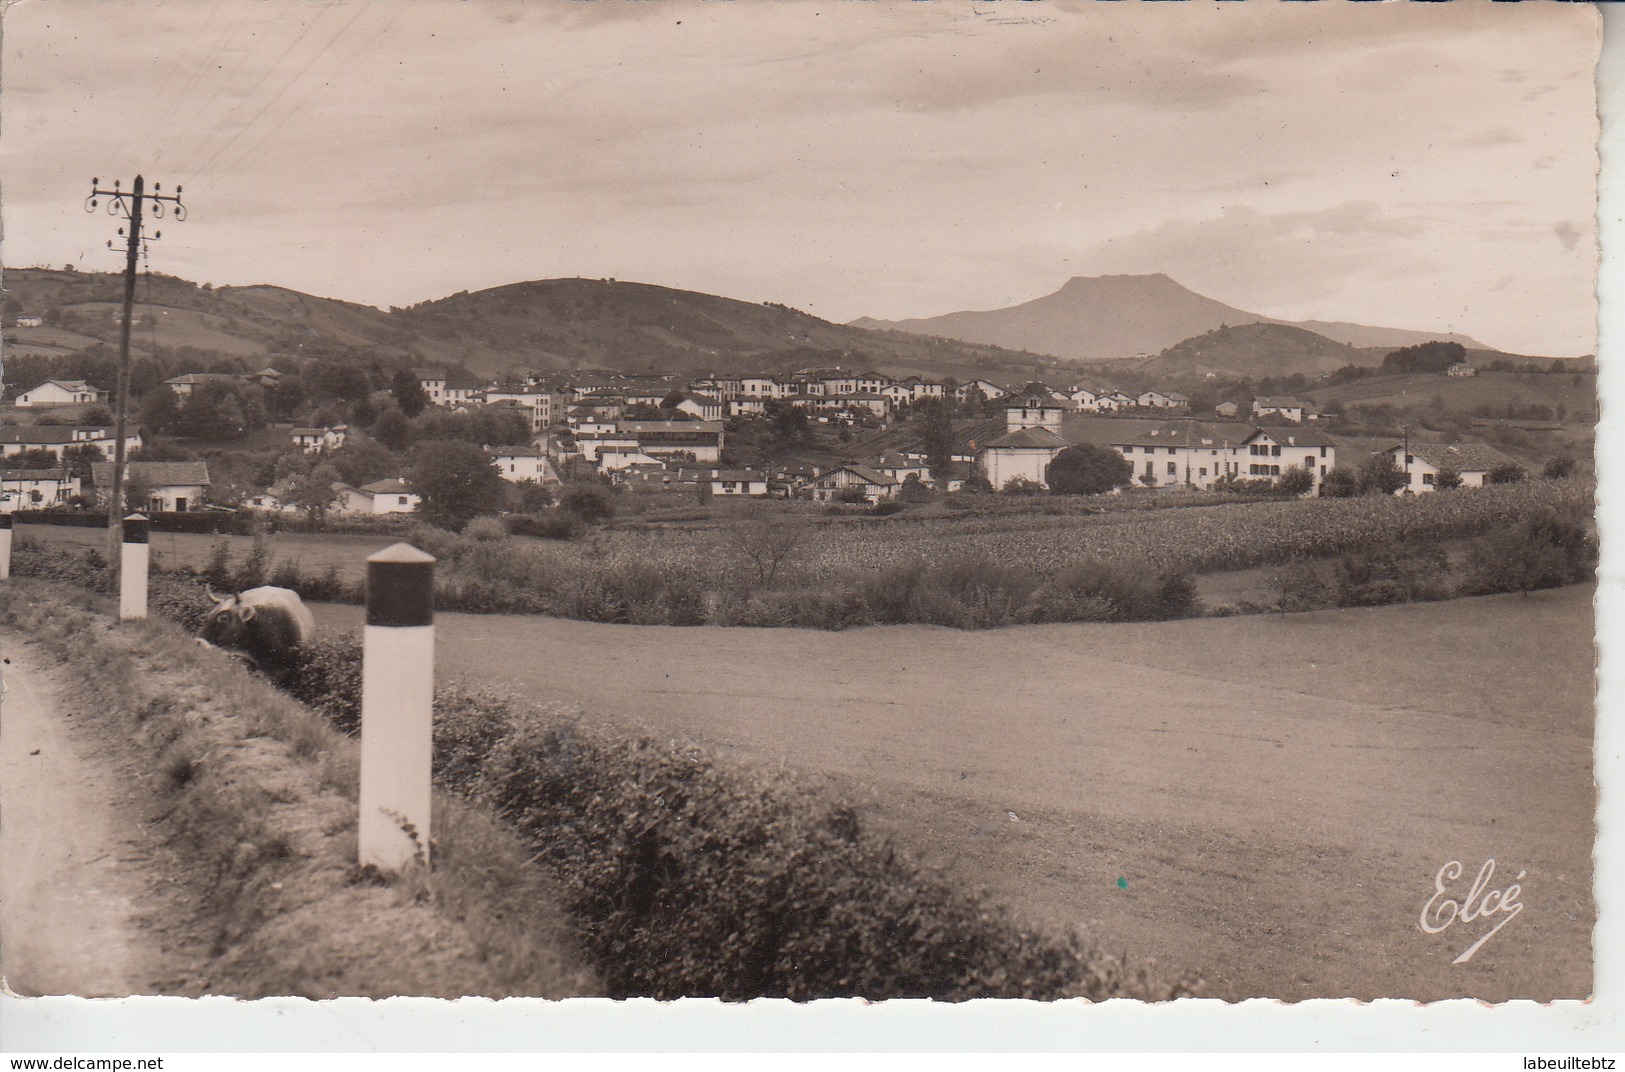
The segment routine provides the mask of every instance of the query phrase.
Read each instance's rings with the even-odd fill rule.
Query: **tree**
[[[614,506],[606,490],[600,485],[592,483],[575,483],[565,486],[560,496],[559,509],[586,523],[594,523],[605,520],[613,515]]]
[[[1307,466],[1294,466],[1286,469],[1276,481],[1276,489],[1285,494],[1301,496],[1311,492],[1315,485],[1314,473]]]
[[[1381,453],[1372,456],[1360,469],[1360,485],[1362,492],[1369,494],[1394,494],[1409,483],[1408,475],[1398,467],[1392,455],[1387,453]]]
[[[413,470],[410,482],[421,498],[419,510],[432,524],[459,532],[467,522],[476,516],[499,513],[505,501],[504,483],[492,459],[479,446],[460,440],[440,440],[420,444],[413,453]]]
[[[776,400],[769,400],[765,406],[765,415],[769,425],[774,445],[780,453],[789,452],[805,446],[811,441],[811,429],[805,409]]]
[[[779,572],[790,560],[809,529],[809,524],[804,517],[761,502],[744,504],[738,512],[738,520],[725,529],[726,542],[754,568],[757,583],[764,587],[771,586]]]
[[[429,403],[429,399],[416,375],[406,369],[395,373],[391,380],[390,391],[398,406],[401,413],[408,418],[416,417]]]
[[[947,406],[941,399],[927,398],[918,403],[916,420],[921,423],[921,430],[928,467],[932,478],[940,484],[950,475],[955,434],[952,417]]]
[[[413,432],[411,423],[401,409],[391,408],[382,413],[370,429],[371,436],[380,444],[392,451],[404,451],[410,446]]]
[[[1361,489],[1359,475],[1347,468],[1339,466],[1330,470],[1322,481],[1321,490],[1323,497],[1353,497],[1358,495]]]
[[[1549,460],[1543,470],[1543,476],[1548,479],[1562,479],[1570,476],[1575,472],[1576,464],[1574,457],[1566,455],[1560,455]]]
[[[1435,489],[1441,491],[1459,489],[1462,485],[1462,478],[1459,472],[1447,467],[1439,470],[1435,475],[1434,484]]]
[[[1017,496],[1028,496],[1044,494],[1045,489],[1040,483],[1021,476],[1014,476],[1005,482],[1001,489],[1002,494]]]
[[[63,462],[55,452],[44,448],[31,448],[6,457],[5,464],[7,468],[34,470],[52,469],[60,466]]]
[[[553,489],[549,486],[530,479],[519,481],[505,481],[509,510],[518,513],[532,513],[552,506],[555,501]]]
[[[1099,494],[1131,484],[1133,478],[1132,465],[1114,449],[1090,444],[1082,444],[1061,450],[1051,462],[1046,472],[1046,479],[1052,494]]]
[[[294,472],[271,490],[281,501],[302,511],[316,529],[321,527],[338,497],[332,486],[340,481],[340,473],[332,466],[324,461]]]
[[[1522,466],[1515,463],[1508,463],[1493,468],[1485,475],[1485,484],[1511,484],[1523,482],[1526,474]]]

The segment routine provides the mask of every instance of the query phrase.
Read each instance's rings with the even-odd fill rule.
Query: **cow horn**
[[[214,591],[211,586],[205,583],[205,592],[211,600],[217,603],[225,601],[224,598]]]

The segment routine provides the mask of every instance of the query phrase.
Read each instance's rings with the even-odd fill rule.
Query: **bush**
[[[883,500],[875,503],[871,509],[871,513],[876,516],[890,516],[901,512],[907,508],[904,503],[893,500]]]
[[[1195,616],[1201,610],[1193,579],[1180,573],[1160,574],[1146,568],[1116,562],[1084,561],[1060,573],[1038,590],[1023,615],[1025,620],[1039,622],[1084,621],[1154,621]]]
[[[1530,519],[1517,528],[1480,538],[1471,547],[1467,575],[1462,584],[1462,594],[1472,595],[1531,591],[1587,581],[1593,578],[1597,560],[1597,546],[1582,525],[1554,514],[1549,514]]]
[[[1562,479],[1571,476],[1576,468],[1576,462],[1573,457],[1566,455],[1551,458],[1546,464],[1543,470],[1543,476],[1548,479]]]
[[[1276,592],[1273,609],[1283,612],[1306,611],[1334,606],[1336,602],[1332,586],[1327,582],[1314,562],[1302,559],[1288,563],[1271,578]]]
[[[339,729],[348,734],[358,733],[360,726],[362,663],[362,645],[353,634],[328,638],[318,637],[300,648],[297,671],[282,682],[283,688],[300,701],[322,712]]]
[[[611,996],[817,999],[842,996],[962,999],[981,997],[1060,998],[1130,996],[1155,1000],[1195,992],[1200,984],[1156,981],[1146,968],[1094,954],[1075,937],[1053,938],[1024,929],[1000,907],[933,877],[884,839],[866,830],[859,814],[780,781],[725,769],[696,749],[619,736],[476,693],[442,695],[434,733],[436,772],[443,784],[500,808],[558,878]]]
[[[1515,463],[1508,463],[1491,469],[1484,478],[1486,484],[1513,484],[1522,482],[1525,478],[1526,473],[1523,467]]]
[[[513,535],[562,540],[572,539],[580,533],[582,523],[576,515],[559,511],[542,514],[517,514],[507,516],[504,520],[508,532]]]
[[[1011,496],[1032,496],[1045,494],[1046,490],[1043,485],[1037,482],[1023,477],[1017,476],[1006,481],[1000,490],[1003,494]]]
[[[1282,494],[1296,496],[1304,495],[1312,491],[1315,485],[1315,475],[1309,468],[1302,466],[1294,466],[1284,470],[1277,482],[1275,490]]]
[[[1334,597],[1339,607],[1373,606],[1444,599],[1452,594],[1448,561],[1442,547],[1407,545],[1396,541],[1339,560],[1333,585]]]
[[[585,524],[593,524],[607,520],[614,515],[614,505],[608,492],[602,487],[594,484],[576,483],[565,487],[560,497],[558,509]]]
[[[471,547],[473,542],[461,535],[431,524],[420,522],[411,526],[405,534],[406,542],[436,558],[439,562],[448,564],[457,560]]]
[[[504,540],[508,534],[508,529],[500,518],[493,516],[483,516],[472,519],[464,526],[462,534],[465,538],[478,542],[490,542]]]

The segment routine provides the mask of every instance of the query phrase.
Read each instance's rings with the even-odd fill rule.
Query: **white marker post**
[[[11,573],[11,564],[13,533],[13,520],[10,513],[0,513],[0,581],[8,581]]]
[[[144,515],[137,513],[127,517],[123,520],[119,584],[119,621],[146,620],[148,600],[148,575],[150,559],[149,530],[150,521]]]
[[[429,865],[434,664],[433,594],[435,558],[405,543],[398,543],[367,558],[366,621],[363,640],[359,841],[359,863],[398,873],[413,863]]]

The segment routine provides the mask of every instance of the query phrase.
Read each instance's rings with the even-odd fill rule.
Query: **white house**
[[[953,390],[953,396],[957,401],[966,402],[975,399],[981,401],[996,399],[1007,393],[1005,389],[994,383],[985,379],[977,379],[968,382],[956,385]]]
[[[1047,487],[1047,470],[1056,455],[1070,446],[1070,442],[1046,426],[1035,425],[1020,428],[988,442],[982,452],[982,467],[994,489],[1002,489],[1011,479],[1020,478]]]
[[[709,469],[695,475],[699,483],[711,496],[724,497],[765,496],[768,492],[766,472],[737,469]]]
[[[131,484],[147,488],[147,497],[144,503],[129,502],[126,509],[159,512],[183,512],[204,508],[210,479],[206,462],[146,462],[134,461],[127,463],[125,473],[126,495]],[[112,482],[112,465],[108,463],[92,463],[92,477],[99,495],[104,497]]]
[[[1059,435],[1066,410],[1061,403],[1043,396],[1030,396],[1021,398],[1012,398],[1005,406],[1006,432],[1011,433],[1030,428],[1043,428]]]
[[[1251,429],[1206,424],[1194,421],[1172,421],[1135,434],[1124,440],[1110,444],[1130,463],[1136,482],[1149,487],[1185,487],[1210,488],[1220,479],[1237,475],[1240,470],[1239,448]]]
[[[1180,408],[1188,406],[1190,399],[1178,392],[1166,392],[1153,389],[1141,393],[1136,400],[1136,404],[1143,408]]]
[[[80,494],[80,478],[63,468],[41,469],[0,470],[0,512],[9,513],[19,510],[39,509],[64,504],[71,498]]]
[[[526,446],[505,446],[486,449],[504,480],[515,482],[531,480],[541,483],[562,483],[562,478],[555,464],[544,449]]]
[[[1289,396],[1284,397],[1261,397],[1253,399],[1252,412],[1253,417],[1279,416],[1286,420],[1300,424],[1304,419],[1308,405],[1302,401]]]
[[[332,427],[297,427],[291,430],[290,436],[294,445],[306,453],[312,453],[324,450],[335,450],[343,446],[347,437],[348,429],[347,425],[340,424]]]
[[[63,380],[49,379],[15,397],[15,405],[20,408],[44,407],[90,403],[105,403],[109,392],[94,387],[81,380]]]
[[[1136,403],[1136,398],[1118,390],[1108,390],[1098,394],[1093,407],[1096,412],[1116,412],[1133,407]]]
[[[1068,397],[1075,409],[1085,412],[1090,412],[1095,410],[1099,393],[1091,388],[1079,385],[1075,387],[1068,393]]]
[[[43,318],[39,316],[24,315],[16,317],[14,321],[14,326],[20,328],[33,328],[42,327],[44,324]]]
[[[1477,369],[1469,363],[1465,362],[1459,362],[1448,367],[1447,374],[1452,377],[1474,377],[1477,373]]]
[[[876,471],[888,476],[901,485],[912,475],[917,477],[921,482],[928,482],[930,478],[928,463],[922,458],[916,458],[898,454],[885,454],[872,468]]]
[[[212,383],[237,385],[243,382],[243,378],[235,374],[223,373],[192,373],[169,378],[165,382],[179,399],[187,399],[195,390]]]
[[[623,421],[618,423],[617,432],[622,436],[631,438],[641,452],[655,458],[681,456],[701,464],[715,463],[719,461],[724,439],[724,425],[719,421]]]
[[[1246,466],[1240,475],[1250,478],[1279,478],[1288,468],[1307,468],[1314,477],[1314,486],[1310,494],[1317,494],[1326,475],[1336,464],[1336,443],[1331,437],[1315,429],[1259,428],[1240,445],[1245,456],[1239,459]]]
[[[402,479],[397,477],[384,479],[367,484],[359,488],[343,488],[342,512],[381,515],[395,513],[410,513],[416,509],[421,497]]]
[[[447,379],[447,374],[445,370],[440,368],[421,368],[412,370],[412,374],[417,378],[420,387],[428,398],[431,405],[443,405],[446,399],[445,391]]]
[[[94,426],[39,426],[0,429],[0,457],[8,457],[30,450],[47,450],[61,460],[66,449],[81,446],[91,446],[98,450],[104,458],[111,460],[115,452],[114,429]],[[140,449],[142,442],[139,433],[127,431],[125,438],[126,451],[130,452]]]
[[[837,501],[854,492],[861,493],[864,501],[873,503],[893,499],[899,489],[899,483],[888,476],[868,467],[857,465],[841,465],[825,472],[814,479],[809,486],[812,497],[815,501],[828,503]]]
[[[701,421],[722,421],[725,415],[725,405],[720,399],[689,394],[685,394],[681,400],[675,405],[674,409],[692,416]]]
[[[1407,484],[1395,494],[1416,494],[1435,491],[1437,476],[1442,470],[1452,470],[1460,476],[1462,487],[1483,487],[1489,473],[1495,469],[1518,464],[1514,460],[1489,445],[1480,443],[1445,444],[1412,442],[1408,446],[1399,443],[1383,452],[1393,458],[1396,466],[1408,476]]]

